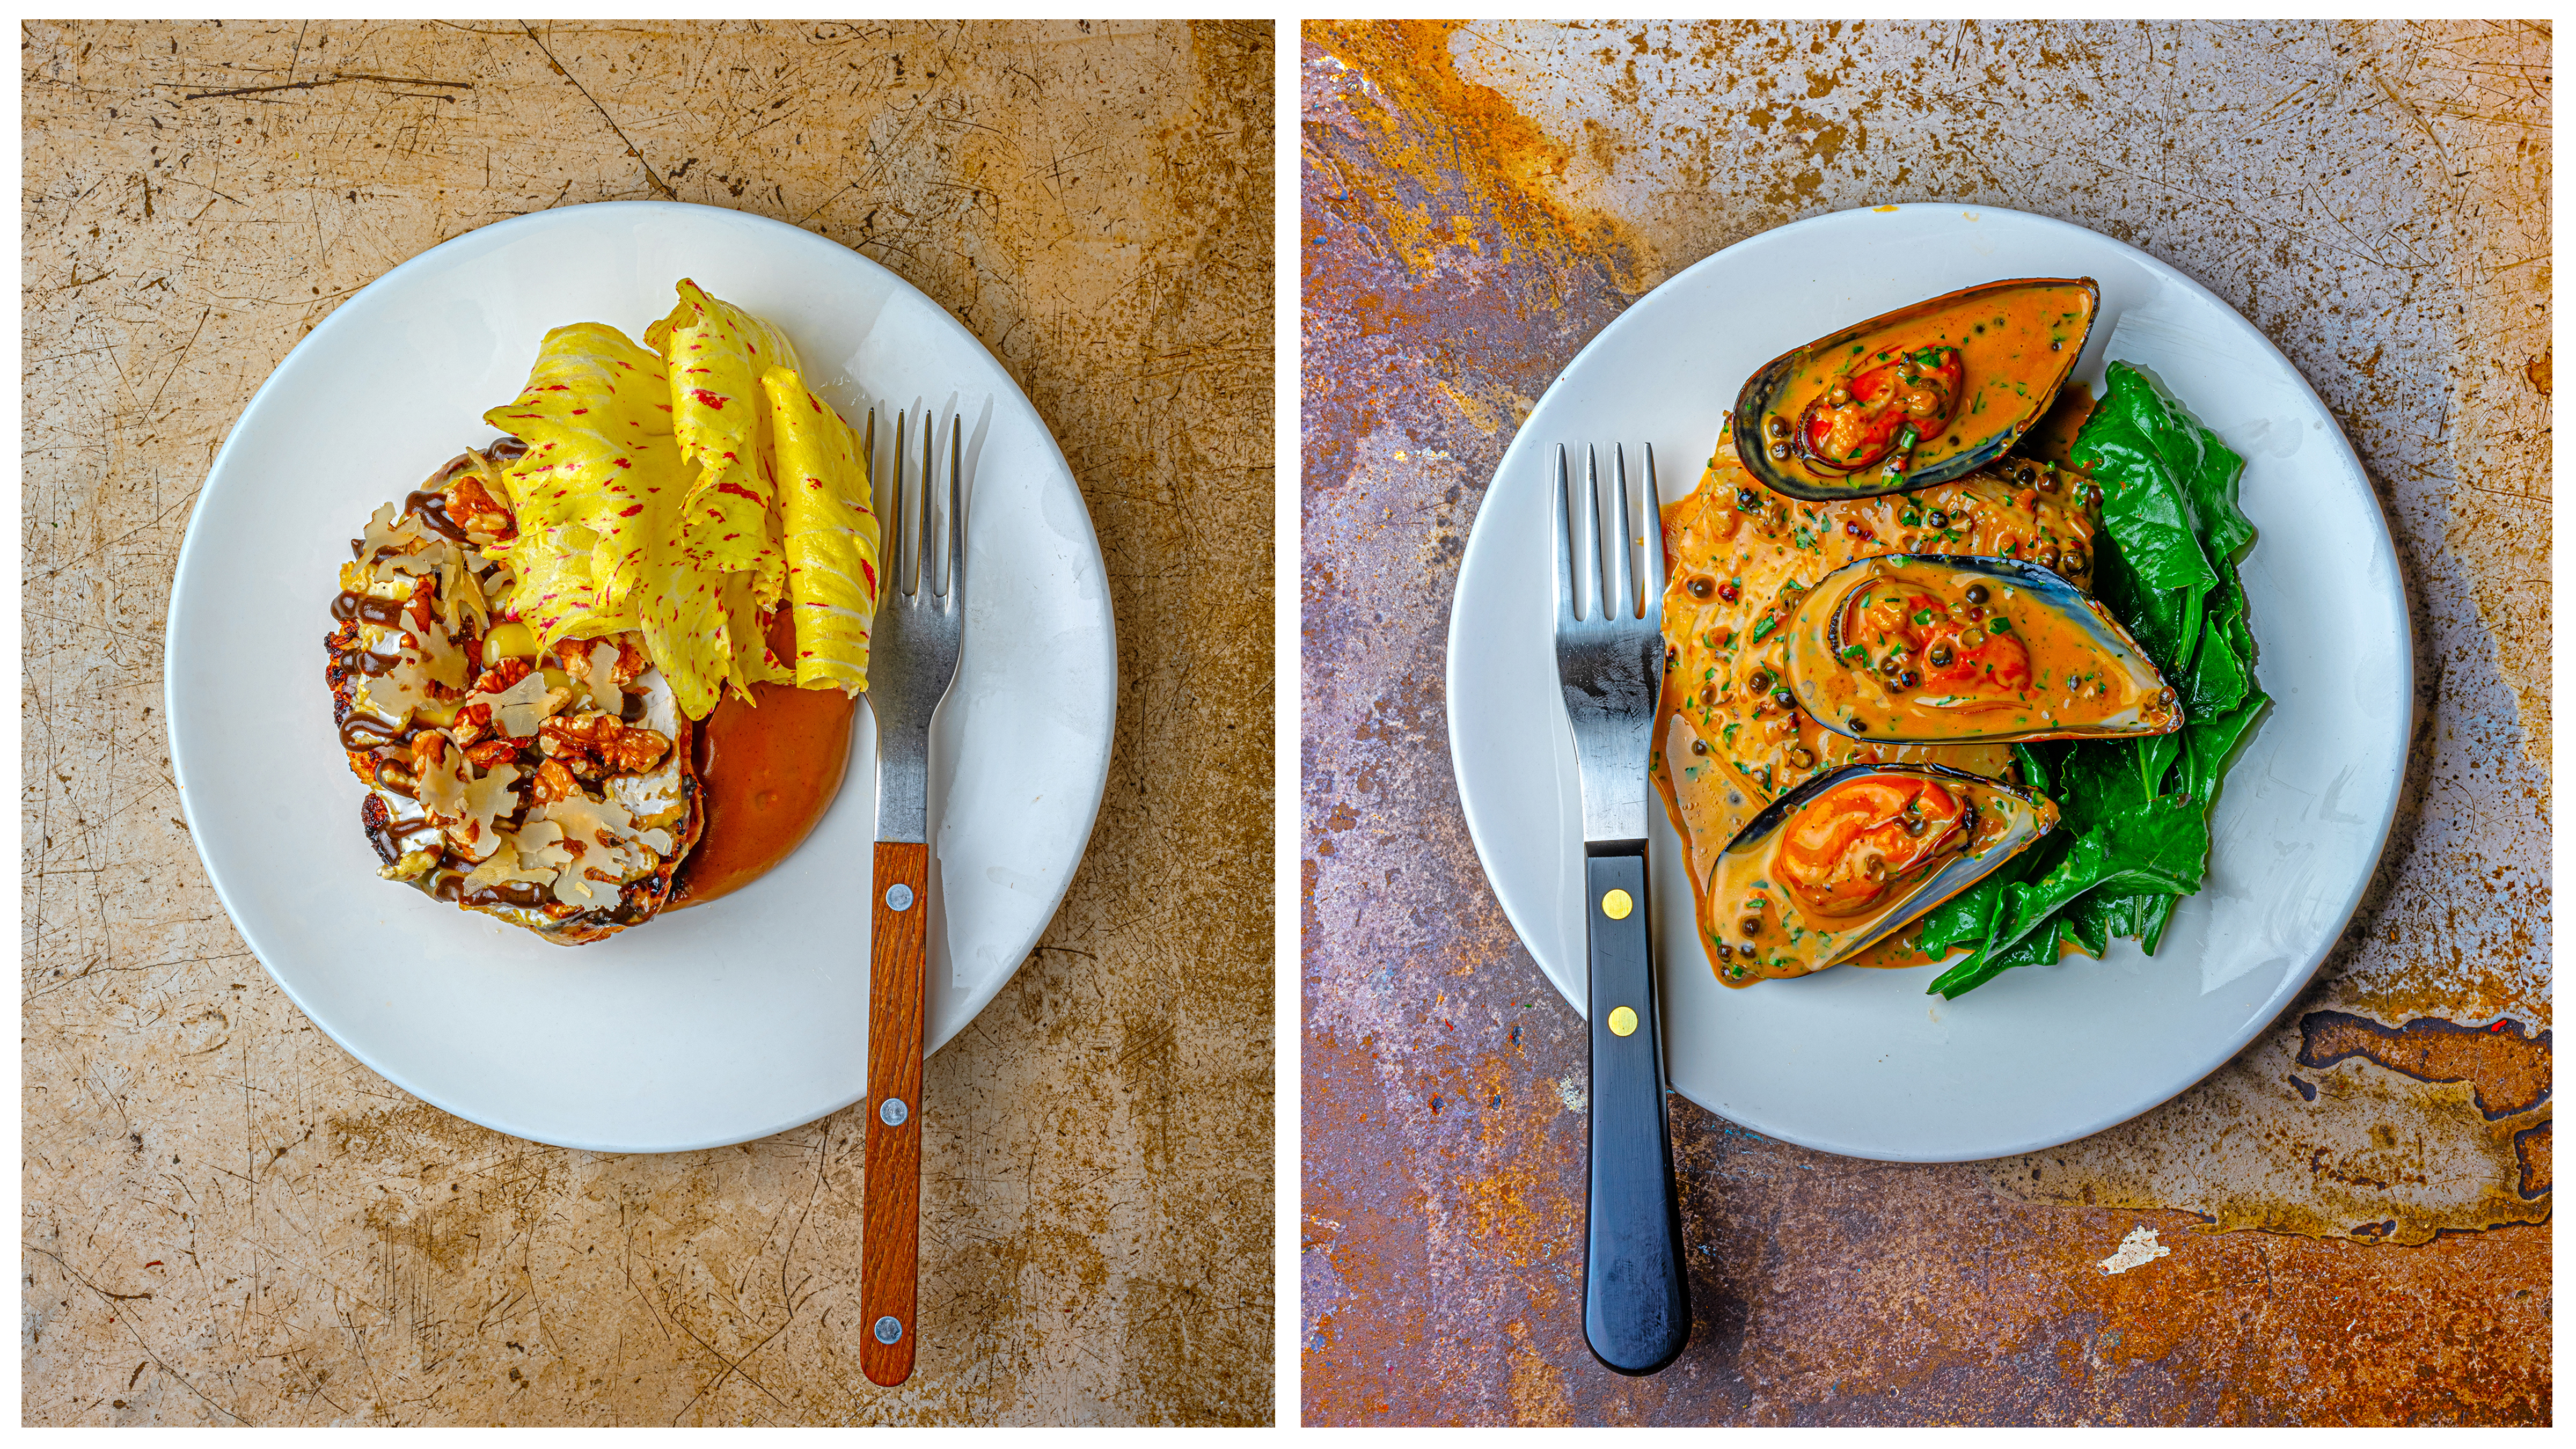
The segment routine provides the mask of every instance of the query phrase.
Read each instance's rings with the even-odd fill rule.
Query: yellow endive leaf
[[[854,696],[865,689],[870,626],[879,593],[880,538],[867,463],[849,426],[791,368],[768,369],[762,376],[776,446],[787,598],[795,630],[794,680],[800,688],[835,686]]]
[[[772,325],[714,297],[686,278],[677,284],[680,302],[657,327],[668,374],[675,440],[690,476],[684,520],[689,541],[726,571],[752,571],[769,603],[776,601],[783,564],[777,550],[774,477],[767,463],[767,422],[757,380],[769,367],[797,367],[791,345]]]
[[[486,423],[525,440],[529,448],[504,474],[519,532],[506,551],[517,577],[509,605],[545,647],[637,627],[685,713],[701,718],[710,710],[729,671],[730,649],[719,568],[684,538],[685,475],[673,434],[669,385],[661,360],[611,327],[587,322],[549,332],[518,400],[485,414]]]

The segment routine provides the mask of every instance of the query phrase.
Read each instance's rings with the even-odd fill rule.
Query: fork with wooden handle
[[[1631,1376],[1659,1371],[1679,1355],[1692,1328],[1675,1182],[1670,1156],[1647,890],[1648,765],[1652,731],[1665,654],[1660,620],[1664,578],[1659,502],[1650,445],[1645,450],[1643,570],[1631,569],[1632,526],[1624,448],[1616,454],[1616,539],[1600,539],[1597,462],[1587,448],[1584,489],[1573,499],[1564,448],[1558,449],[1554,528],[1555,649],[1564,704],[1578,758],[1583,816],[1590,1031],[1589,1173],[1585,1237],[1584,1324],[1588,1344],[1604,1365]]]
[[[916,1350],[925,968],[928,935],[927,738],[932,716],[953,682],[961,643],[966,564],[958,418],[950,417],[944,542],[933,530],[933,426],[926,413],[921,426],[919,468],[906,487],[905,417],[897,414],[891,487],[879,503],[887,540],[882,592],[871,630],[868,697],[876,721],[878,749],[878,837],[874,848],[867,1083],[870,1114],[866,1129],[861,1286],[861,1369],[876,1385],[899,1386],[912,1372]],[[933,590],[935,566],[945,552],[945,590]],[[874,414],[865,451],[874,465]]]

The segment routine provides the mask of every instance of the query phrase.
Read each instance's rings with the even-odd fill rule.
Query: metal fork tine
[[[962,506],[962,417],[952,413],[949,432],[949,548],[947,573],[943,593],[946,603],[954,604],[960,597],[960,581],[963,575],[965,550],[964,537],[966,518]]]
[[[907,491],[904,484],[905,444],[908,409],[896,411],[893,436],[890,498],[886,514],[890,562],[886,593],[899,596],[906,592],[904,582],[911,535],[906,519]]]
[[[1661,518],[1659,489],[1651,443],[1641,444],[1643,456],[1644,486],[1643,499],[1647,520],[1647,528],[1644,540],[1645,564],[1645,587],[1643,593],[1644,618],[1660,623],[1660,607],[1668,582]]]
[[[916,560],[916,593],[926,597],[934,592],[933,577],[940,551],[934,531],[935,491],[934,453],[936,428],[932,413],[925,407],[920,433],[921,457],[916,487],[920,495],[920,520],[915,542]]]
[[[1561,444],[1557,450],[1552,558],[1558,623],[1562,627],[1580,617],[1570,562],[1571,539],[1569,521],[1569,500],[1570,484],[1566,448]]]
[[[1643,617],[1636,585],[1636,571],[1632,557],[1635,539],[1623,445],[1614,445],[1614,481],[1618,530],[1614,553],[1618,608],[1616,613],[1604,616],[1624,620]]]
[[[1582,562],[1588,585],[1591,610],[1585,617],[1595,622],[1608,622],[1612,616],[1609,611],[1609,593],[1602,549],[1597,451],[1587,444],[1585,495],[1581,518]]]

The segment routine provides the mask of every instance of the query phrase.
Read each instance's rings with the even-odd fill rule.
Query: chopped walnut
[[[348,750],[346,754],[352,771],[369,784],[375,783],[378,758],[372,751]]]
[[[671,740],[654,730],[628,726],[604,713],[591,712],[573,716],[547,719],[539,728],[539,747],[547,756],[560,761],[581,778],[595,779],[604,774],[632,774],[653,768],[671,747]]]
[[[513,685],[533,672],[533,665],[524,658],[506,657],[497,661],[474,680],[472,688],[474,693],[503,694]]]
[[[613,737],[602,745],[601,757],[612,774],[637,774],[651,769],[660,762],[671,746],[670,740],[657,731],[640,727],[621,726]]]
[[[436,576],[424,573],[415,580],[412,595],[405,607],[420,632],[425,633],[433,627]]]
[[[618,657],[612,671],[612,679],[623,688],[651,667],[651,661],[642,644],[641,636],[630,632],[618,635],[615,640],[618,650]]]
[[[456,744],[470,750],[491,731],[491,705],[479,702],[465,705],[458,709],[449,733]]]
[[[533,799],[538,806],[577,796],[581,793],[579,782],[559,760],[547,759],[539,764],[534,787]]]
[[[414,737],[411,749],[416,771],[423,766],[436,765],[444,761],[446,747],[449,742],[446,736],[436,731],[425,731]]]
[[[458,525],[470,531],[496,536],[512,532],[512,519],[507,509],[493,497],[476,472],[461,469],[448,486],[445,510]]]
[[[505,737],[470,746],[466,750],[467,757],[478,767],[487,771],[516,759],[520,745]]]

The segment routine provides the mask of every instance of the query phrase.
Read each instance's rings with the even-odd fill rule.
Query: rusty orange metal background
[[[2545,27],[2448,25],[1309,25],[1304,38],[1304,1416],[1308,1423],[2542,1423],[2550,1416],[2548,866],[2548,37]],[[1675,1099],[1674,1132],[1699,1317],[1686,1355],[1660,1377],[1626,1381],[1593,1363],[1580,1336],[1584,1035],[1496,909],[1459,817],[1447,756],[1442,657],[1454,570],[1484,486],[1519,422],[1578,347],[1659,279],[1741,237],[1831,209],[1934,198],[2056,214],[2142,247],[2206,283],[2275,339],[2323,394],[2369,466],[2410,575],[2422,713],[2404,813],[2361,913],[2305,998],[2229,1068],[2141,1119],[2046,1155],[1974,1165],[1900,1166],[1840,1159],[1760,1138]],[[2118,1273],[2103,1265],[2142,1228],[2166,1251]]]

